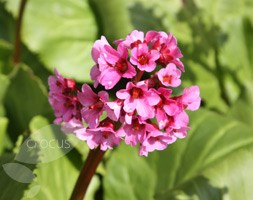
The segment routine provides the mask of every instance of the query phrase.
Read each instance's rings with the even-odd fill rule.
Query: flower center
[[[166,83],[171,84],[172,80],[172,76],[171,75],[167,75],[163,77],[163,82],[168,82]]]
[[[98,101],[94,104],[89,107],[91,110],[100,109],[104,106],[103,102],[99,100],[100,101]]]
[[[67,98],[68,99],[66,99],[64,104],[65,108],[74,108],[74,106],[72,100]]]
[[[138,62],[142,65],[144,65],[148,64],[148,60],[149,61],[147,56],[146,55],[142,55],[138,57]]]
[[[108,131],[104,131],[102,134],[105,139],[107,139],[109,137],[111,133]]]
[[[141,126],[139,123],[138,119],[134,119],[132,122],[132,128],[135,132],[136,131],[140,130]]]
[[[133,50],[133,48],[138,46],[138,45],[142,43],[140,40],[138,40],[130,44],[130,46]]]
[[[74,90],[76,86],[75,81],[71,79],[66,79],[65,77],[64,81],[66,85],[66,87],[72,90]]]
[[[158,108],[162,108],[164,105],[165,100],[164,97],[160,96],[161,100],[159,102],[156,106]]]
[[[56,83],[57,86],[60,87],[62,86],[61,82],[57,80]]]
[[[122,73],[126,72],[128,68],[127,61],[124,59],[120,59],[116,62],[115,67],[116,69]]]
[[[143,96],[143,91],[139,88],[135,88],[137,87],[133,88],[132,88],[130,92],[132,98],[135,99],[139,98]]]

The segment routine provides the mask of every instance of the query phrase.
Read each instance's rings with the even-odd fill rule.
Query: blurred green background
[[[114,150],[107,153],[91,183],[87,196],[87,200],[149,200],[153,199],[162,200],[217,200],[221,199],[248,200],[253,199],[253,53],[253,0],[110,0],[27,0],[23,21],[22,34],[21,63],[15,66],[12,61],[15,36],[15,28],[20,2],[19,0],[0,0],[0,165],[0,200],[34,199],[43,200],[64,200],[69,198],[80,169],[87,155],[88,150],[85,143],[75,141],[75,148],[65,156],[51,162],[26,165],[14,159],[23,141],[38,129],[52,123],[53,115],[47,99],[47,79],[55,67],[65,76],[73,78],[80,83],[90,82],[89,71],[93,64],[90,53],[94,41],[104,34],[110,42],[124,37],[134,29],[145,31],[152,30],[172,32],[178,40],[179,46],[184,56],[182,60],[186,70],[182,78],[184,88],[197,83],[201,88],[202,108],[198,111],[190,114],[190,129],[188,137],[171,145],[165,151],[151,153],[148,158],[139,157],[136,149],[122,144]],[[15,181],[26,174],[24,170],[13,178],[6,174],[2,165],[8,163],[20,163],[29,169],[27,173],[33,173],[35,177],[26,183]],[[55,137],[53,131],[50,136]]]

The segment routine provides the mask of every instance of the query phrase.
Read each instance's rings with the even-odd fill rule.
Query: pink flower
[[[90,128],[95,128],[97,127],[99,123],[99,119],[105,109],[105,103],[108,99],[108,93],[104,91],[101,91],[97,94],[95,94],[92,90],[89,85],[85,84],[82,87],[82,92],[78,92],[78,98],[80,102],[83,106],[81,113],[83,118],[88,124]]]
[[[188,127],[182,127],[178,129],[173,129],[170,133],[171,136],[175,136],[176,138],[180,138],[181,139],[186,137],[187,135],[187,131],[191,129]]]
[[[126,48],[122,45],[120,44],[117,49],[117,51],[110,46],[109,45],[105,45],[99,59],[99,69],[100,73],[98,77],[97,78],[98,82],[102,85],[105,86],[105,89],[110,89],[114,87],[119,81],[122,77],[125,78],[131,78],[135,76],[136,75],[136,71],[134,67],[128,62],[128,52]],[[98,72],[94,73],[98,75]]]
[[[122,42],[127,48],[131,48],[131,49],[138,46],[140,44],[144,42],[144,33],[140,31],[135,30],[133,31],[129,34],[127,36],[125,40],[122,41],[124,42]]]
[[[167,146],[175,141],[175,139],[169,135],[158,130],[158,129],[151,125],[150,124],[147,128],[148,132],[149,132],[140,147],[139,154],[139,155],[144,156],[142,155],[147,156],[149,152],[151,152],[155,150],[163,150],[167,148]]]
[[[146,42],[151,44],[151,48],[156,50],[159,51],[160,55],[158,62],[159,63],[164,66],[165,66],[169,63],[173,63],[179,67],[182,71],[184,71],[184,67],[183,63],[178,59],[182,57],[181,51],[178,49],[176,38],[170,33],[168,34],[164,32],[148,31],[150,32],[147,32],[145,39]]]
[[[83,125],[81,121],[80,120],[72,119],[70,121],[66,122],[63,123],[61,129],[64,133],[72,133],[76,130],[77,130],[84,127],[83,126]]]
[[[96,128],[90,129],[92,128],[84,128],[76,130],[74,132],[77,136],[80,139],[86,141],[90,149],[93,149],[98,147],[99,146],[102,151],[106,151],[108,149],[112,149],[113,147],[118,145],[121,139],[120,138],[116,136],[116,132],[114,131],[114,127],[113,123],[109,120],[107,119],[100,123],[100,125]]]
[[[124,106],[123,108],[125,112],[130,113],[136,110],[138,113],[143,119],[152,118],[154,117],[154,108],[153,106],[159,103],[160,99],[158,95],[154,92],[150,90],[149,91],[147,87],[145,84],[139,85],[135,85],[131,82],[129,82],[126,87],[126,89],[119,90],[116,94],[116,96],[120,99],[124,100]]]
[[[117,51],[110,46],[106,39],[102,35],[101,39],[96,41],[92,49],[92,55],[93,59],[96,63],[96,64],[92,69],[90,73],[91,77],[91,79],[95,81],[94,83],[94,87],[97,87],[99,83],[105,87],[105,89],[110,89],[114,87],[119,81],[122,77],[125,78],[131,78],[136,75],[136,73],[135,69],[128,61],[128,51],[126,47],[122,44],[118,45]]]
[[[113,120],[114,121],[118,121],[119,118],[121,114],[121,112],[123,105],[123,101],[119,99],[116,100],[112,102],[106,102],[107,107],[106,110],[107,113],[109,118]]]
[[[123,109],[123,107],[124,101],[120,99],[116,99],[116,101],[112,102],[106,102],[106,106],[107,104],[106,110],[108,117],[114,121],[116,121],[120,120],[121,123],[125,123],[130,124],[132,123],[132,118],[134,114],[134,112],[126,113]]]
[[[169,133],[174,130],[179,130],[183,128],[188,128],[189,121],[189,117],[185,111],[183,111],[173,116],[169,116],[168,121],[168,122],[165,128],[167,133]]]
[[[96,88],[99,84],[99,80],[98,80],[101,73],[98,68],[98,64],[94,65],[91,69],[90,74],[91,79],[94,81],[94,87]]]
[[[137,66],[140,70],[149,72],[153,71],[156,67],[156,62],[155,62],[159,57],[160,55],[158,51],[154,50],[149,51],[148,46],[147,44],[143,43],[144,44],[139,44],[137,47],[133,48],[131,52],[132,56],[131,55],[130,61],[132,64],[137,65]]]
[[[181,83],[180,77],[181,75],[181,71],[174,65],[176,64],[171,63],[167,65],[166,68],[163,68],[159,70],[157,74],[159,79],[164,86],[178,87]]]
[[[189,110],[194,111],[198,109],[200,105],[201,101],[200,95],[200,91],[198,86],[192,86],[189,88],[185,88],[181,97],[180,96],[178,100],[183,106],[183,108]]]
[[[197,110],[200,106],[200,92],[198,86],[193,86],[189,88],[185,88],[181,96],[175,96],[173,89],[181,85],[180,75],[184,70],[184,66],[180,59],[182,55],[177,43],[176,38],[170,33],[150,31],[145,35],[142,31],[133,30],[126,38],[115,41],[117,48],[112,47],[104,36],[103,36],[93,44],[91,55],[95,63],[90,72],[91,79],[94,81],[94,87],[100,91],[94,92],[88,84],[83,84],[81,92],[77,87],[76,83],[70,79],[64,78],[55,70],[55,76],[49,76],[49,102],[53,108],[56,119],[54,123],[61,123],[62,130],[67,133],[72,132],[81,140],[85,141],[90,149],[99,148],[104,151],[111,149],[119,144],[122,138],[126,144],[133,146],[140,145],[139,154],[146,156],[151,152],[155,150],[164,150],[170,144],[176,141],[177,139],[186,137],[189,129],[189,117],[185,110]],[[108,92],[99,90],[101,88],[105,88],[105,90],[110,90],[110,102]],[[159,69],[155,69],[158,65]],[[116,99],[114,96],[116,92]]]
[[[64,78],[55,70],[55,76],[50,76],[48,80],[50,92],[49,90],[49,102],[52,107],[53,108],[56,119],[55,118],[54,123],[58,124],[62,122],[67,122],[71,120],[72,119],[81,120],[81,115],[80,113],[81,105],[78,100],[76,95],[77,91],[76,85],[74,81],[75,80]]]
[[[156,92],[160,97],[160,99],[159,103],[155,106],[156,110],[156,118],[158,123],[159,129],[164,129],[168,122],[168,115],[171,116],[172,116],[179,112],[180,110],[179,106],[177,105],[177,101],[170,98],[170,96],[172,92],[172,90],[165,88],[160,87]]]
[[[100,55],[103,51],[103,49],[105,45],[109,45],[109,44],[105,37],[103,36],[102,35],[100,40],[96,40],[92,48],[92,52],[91,52],[93,60],[97,63],[98,63],[98,58],[99,60]]]
[[[125,124],[117,131],[117,135],[120,137],[125,137],[125,143],[131,145],[131,146],[135,146],[139,143],[142,143],[145,137],[146,131],[146,123],[142,121],[142,120],[137,117],[134,117],[131,124]]]

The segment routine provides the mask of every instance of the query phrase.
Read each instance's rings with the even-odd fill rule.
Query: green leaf
[[[10,84],[5,96],[4,102],[8,118],[10,119],[9,129],[12,134],[12,137],[23,132],[28,129],[28,124],[32,117],[36,115],[40,114],[48,116],[51,112],[47,97],[47,92],[45,87],[37,77],[33,75],[33,73],[27,66],[21,65],[19,67],[15,68],[13,72],[10,76]]]
[[[5,116],[5,110],[3,104],[3,100],[5,96],[7,90],[10,83],[10,82],[7,76],[0,74],[0,117],[3,116]]]
[[[1,155],[5,147],[6,147],[7,140],[6,136],[7,138],[7,131],[6,131],[8,123],[8,119],[6,118],[0,117],[0,142],[1,140],[0,147],[0,155]]]
[[[14,180],[21,183],[31,183],[32,181],[35,177],[32,171],[27,167],[21,164],[17,163],[7,163],[3,165],[2,166],[7,175]]]
[[[224,27],[223,29],[227,32],[228,36],[228,40],[221,49],[220,59],[222,64],[231,70],[240,78],[241,82],[245,80],[253,80],[253,69],[252,71],[253,61],[252,59],[253,55],[253,50],[252,46],[253,42],[253,35],[252,37],[253,26],[248,19],[238,18],[236,19],[230,19]]]
[[[90,69],[93,65],[90,54],[93,41],[96,39],[97,34],[96,23],[93,15],[86,0],[50,0],[52,1],[44,0],[33,0],[27,2],[22,31],[23,41],[32,51],[39,54],[39,56],[47,68],[52,71],[56,68],[65,76],[74,78],[79,81],[89,81],[90,79],[89,73]],[[16,15],[17,11],[18,1],[14,0],[8,0],[6,3],[7,8]]]
[[[8,13],[4,7],[4,3],[0,0],[0,28],[1,26],[0,33],[0,39],[11,42],[14,38],[14,34],[15,22],[10,14],[11,13]]]
[[[131,147],[121,149],[121,147],[114,152],[106,167],[108,174],[104,181],[105,195],[109,200],[118,199],[127,199],[126,194],[129,193],[135,199],[153,199],[153,195],[158,199],[184,199],[183,197],[187,197],[186,199],[221,199],[226,197],[237,200],[237,196],[241,195],[245,199],[250,199],[252,194],[249,190],[252,185],[253,174],[250,172],[248,177],[244,174],[239,173],[240,169],[250,171],[253,166],[253,147],[253,140],[252,129],[236,121],[232,121],[219,115],[206,110],[201,110],[190,115],[191,123],[191,130],[188,137],[171,145],[164,151],[151,153],[147,159],[138,157],[136,150]],[[241,187],[234,187],[238,186],[237,179],[240,183],[247,184],[246,191]],[[216,176],[209,175],[212,172],[217,172]],[[145,196],[136,197],[140,193]],[[233,178],[230,177],[233,173]]]
[[[7,74],[11,69],[10,64],[11,66],[10,60],[12,53],[12,45],[9,43],[5,41],[0,39],[0,73],[5,74]]]
[[[106,166],[107,173],[105,177],[103,183],[105,191],[105,200],[112,200],[116,199],[127,200],[131,199],[132,200],[140,200],[142,199],[149,200],[153,199],[155,186],[155,182],[156,182],[154,174],[151,167],[146,163],[145,159],[138,156],[136,149],[124,145],[120,145],[120,147],[114,152],[113,152],[109,161]]]
[[[108,40],[112,42],[113,41],[121,38],[125,38],[127,34],[131,32],[132,28],[130,18],[130,16],[127,10],[127,2],[123,0],[111,0],[106,2],[106,3],[102,0],[89,0],[91,6],[96,14],[97,20],[98,21],[100,26],[98,27],[101,29],[99,34],[105,35],[108,39]]]
[[[16,179],[12,179],[9,175],[7,175],[2,166],[3,165],[8,163],[12,163],[14,158],[14,155],[10,153],[4,153],[0,158],[0,182],[0,191],[1,189],[0,198],[2,200],[7,199],[12,200],[21,199],[25,190],[28,186],[28,184],[24,183],[17,182],[16,180],[22,179],[23,175],[20,171],[15,171],[12,173],[11,173],[15,178]]]
[[[252,126],[253,118],[253,83],[251,82],[245,82],[244,87],[242,89],[240,97],[238,99],[230,109],[228,113],[228,117],[232,118],[230,119],[235,119],[239,121],[243,122],[249,125],[250,126]]]
[[[47,199],[50,200],[60,199],[65,200],[69,199],[71,193],[76,181],[82,164],[81,161],[80,156],[77,152],[72,150],[64,156],[56,159],[50,162],[46,163],[44,158],[38,165],[35,171],[36,178],[25,193],[23,199],[27,199],[31,198],[41,200]],[[42,134],[39,138],[35,136],[42,128],[49,125],[48,121],[44,118],[40,116],[35,116],[30,124],[30,128],[33,133],[31,137],[38,143],[36,144],[42,145],[42,141],[45,148],[45,140],[49,141],[49,142],[54,140],[59,142],[59,133],[55,132],[55,128],[44,133],[48,135],[45,138]],[[97,176],[94,176],[88,190],[87,197],[89,200],[93,199],[95,193],[98,188],[99,184],[99,180]],[[57,153],[57,151],[61,151],[62,149],[60,144],[53,147],[55,149],[51,150],[51,154]],[[47,151],[41,148],[39,155],[43,154]],[[68,138],[62,133],[62,137],[65,137],[66,143]],[[58,149],[55,147],[60,147]],[[49,140],[47,139],[52,138]]]
[[[12,200],[21,199],[25,191],[28,187],[30,182],[34,179],[34,175],[33,171],[35,167],[35,165],[28,165],[23,163],[19,163],[15,161],[15,151],[18,151],[21,144],[23,140],[23,136],[19,136],[18,141],[17,139],[16,144],[14,147],[11,151],[13,153],[10,153],[10,150],[3,153],[0,157],[0,189],[1,193],[0,194],[0,198],[1,200],[8,199]],[[4,145],[8,144],[8,141],[4,140]],[[29,154],[26,155],[29,156]]]

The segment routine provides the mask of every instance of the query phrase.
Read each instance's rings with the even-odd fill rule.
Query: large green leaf
[[[3,151],[6,144],[6,134],[7,130],[6,132],[8,121],[8,119],[6,118],[0,117],[0,142],[1,140],[0,147],[0,155],[1,155]]]
[[[232,71],[239,77],[242,82],[247,79],[248,80],[253,80],[253,23],[251,24],[247,18],[241,18],[243,17],[234,19],[232,17],[223,27],[224,31],[226,31],[228,35],[228,40],[224,45],[221,50],[220,59],[222,64]]]
[[[105,199],[108,200],[120,199],[123,200],[140,200],[142,199],[149,200],[153,199],[155,188],[156,177],[152,169],[145,161],[145,159],[138,156],[135,150],[122,145],[114,152],[113,152],[109,161],[106,166],[107,172],[103,183],[105,191]]]
[[[7,76],[0,74],[0,117],[5,115],[5,110],[3,106],[3,100],[5,96],[7,90],[10,83],[10,82]]]
[[[3,153],[0,157],[0,191],[1,191],[0,195],[0,199],[3,200],[7,199],[11,200],[15,200],[20,199],[22,198],[25,191],[28,187],[35,177],[33,171],[35,167],[35,165],[30,165],[17,162],[16,163],[15,156],[15,151],[18,151],[23,140],[23,136],[20,136],[16,142],[16,144],[13,150],[6,152]],[[8,143],[5,136],[3,143],[4,141],[4,145],[5,145],[9,144]],[[29,156],[29,154],[26,155]]]
[[[3,2],[1,2],[3,0],[0,0],[0,27],[1,27],[0,32],[0,39],[2,39],[10,42],[14,40],[14,30],[15,24],[13,19],[11,15],[5,10]]]
[[[129,147],[119,147],[113,154],[107,165],[107,175],[104,181],[105,194],[106,198],[111,200],[118,199],[153,199],[154,195],[158,199],[220,199],[226,197],[237,200],[239,195],[245,197],[244,199],[249,199],[253,196],[249,190],[252,186],[253,173],[248,171],[253,168],[253,151],[253,140],[252,129],[236,121],[232,121],[214,113],[205,110],[201,110],[191,115],[191,121],[192,127],[188,137],[169,146],[167,150],[160,152],[151,153],[147,159],[142,158],[138,158],[136,149]],[[238,185],[242,183],[246,185],[245,190]],[[130,192],[132,198],[126,198]],[[242,174],[239,170],[247,170]],[[146,197],[139,196],[140,193]],[[247,177],[246,172],[250,172]],[[215,176],[211,175],[215,172]]]
[[[28,184],[26,183],[19,182],[16,180],[22,180],[24,176],[23,172],[31,172],[31,170],[29,170],[24,166],[20,167],[22,168],[17,168],[17,165],[12,165],[14,164],[8,166],[8,163],[13,163],[14,159],[14,154],[10,153],[6,153],[0,157],[0,180],[1,178],[0,185],[0,191],[1,189],[0,198],[2,200],[8,199],[10,200],[14,200],[21,199],[25,190],[28,186]],[[6,172],[8,170],[11,176],[9,176]],[[6,169],[4,170],[3,165]],[[11,170],[15,169],[15,171]]]
[[[46,67],[52,71],[56,68],[65,76],[72,77],[79,81],[86,81],[90,80],[89,71],[93,64],[91,60],[90,54],[93,41],[95,40],[97,36],[96,23],[92,13],[86,0],[32,0],[27,2],[23,25],[22,37],[24,42],[29,48],[31,50],[39,54],[41,60],[45,63]],[[7,0],[7,9],[16,15],[19,1],[13,0]]]
[[[15,69],[10,76],[10,84],[4,99],[4,102],[8,118],[10,119],[9,127],[10,133],[11,131],[13,138],[17,134],[24,132],[28,128],[28,124],[32,117],[38,114],[40,114],[48,116],[51,112],[47,97],[47,91],[45,87],[37,77],[33,73],[27,66],[21,65]]]
[[[105,35],[108,39],[110,41],[116,40],[121,38],[125,38],[128,33],[131,32],[132,28],[130,20],[130,16],[127,10],[127,1],[121,0],[112,0],[108,1],[100,0],[89,0],[90,4],[92,7],[97,19],[100,30],[99,29],[99,34]]]
[[[228,113],[228,115],[231,119],[235,119],[239,121],[243,122],[251,126],[253,125],[253,84],[252,82],[245,82],[244,87],[241,92],[241,94],[239,98],[231,108]]]
[[[35,169],[36,178],[25,193],[23,199],[29,199],[29,198],[41,200],[45,199],[49,200],[62,199],[60,200],[69,199],[71,193],[78,176],[82,163],[80,158],[81,158],[77,152],[73,150],[67,154],[63,157],[57,158],[51,162],[46,163],[44,158],[39,160],[41,161],[37,166],[36,171]],[[54,148],[54,150],[50,150],[51,154],[58,154],[57,151],[62,151],[61,144],[54,145],[53,147],[45,147],[45,141],[49,142],[53,140],[59,142],[59,132],[55,132],[55,129],[45,131],[45,138],[41,132],[40,137],[32,136],[38,134],[37,130],[38,131],[49,125],[48,120],[40,116],[35,116],[32,120],[30,124],[30,129],[32,133],[31,137],[36,143],[41,145],[39,155],[43,154],[43,157],[45,152],[42,146],[42,140],[44,143],[44,148]],[[97,176],[94,176],[88,190],[87,197],[89,200],[93,199],[95,193],[99,185],[99,180]],[[62,137],[65,137],[65,142],[68,142],[68,138],[63,135]]]
[[[11,64],[11,58],[10,60],[12,53],[12,45],[9,43],[5,41],[0,39],[0,73],[3,74],[8,74],[9,71],[11,71],[11,66],[10,68]]]

